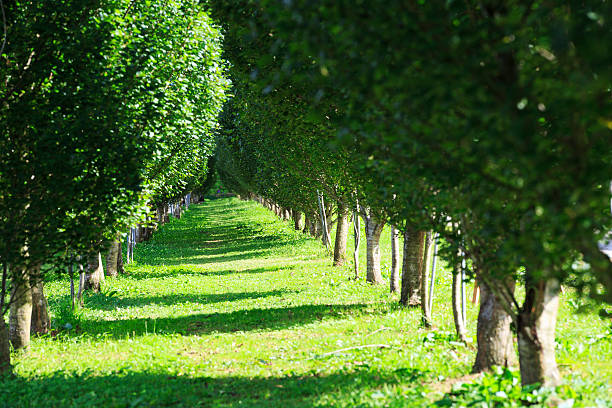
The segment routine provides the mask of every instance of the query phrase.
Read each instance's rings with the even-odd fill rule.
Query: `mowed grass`
[[[29,353],[13,355],[16,377],[0,380],[0,407],[138,407],[142,406],[203,407],[297,407],[328,406],[338,407],[373,406],[414,407],[429,406],[440,400],[453,382],[469,374],[476,349],[454,341],[452,313],[450,307],[450,275],[440,262],[437,272],[433,330],[421,327],[419,309],[401,308],[386,286],[374,286],[353,279],[352,265],[335,269],[320,242],[294,230],[258,204],[229,198],[192,205],[180,220],[173,220],[161,228],[149,242],[137,245],[134,264],[127,266],[128,275],[106,280],[101,294],[87,294],[85,307],[75,314],[70,314],[67,280],[54,280],[47,285],[50,306],[59,334],[34,339]],[[612,375],[612,339],[610,322],[597,317],[597,308],[583,307],[584,302],[566,294],[558,326],[558,360],[569,386],[578,392],[574,406],[607,405]],[[382,238],[383,270],[389,273],[389,233],[386,229]],[[469,332],[474,336],[478,307],[468,305]],[[365,243],[363,239],[361,270],[365,269]],[[70,330],[60,329],[68,322],[74,327]]]

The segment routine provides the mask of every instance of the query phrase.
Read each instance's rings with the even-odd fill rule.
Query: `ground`
[[[157,231],[149,242],[137,245],[134,263],[127,266],[127,275],[106,280],[101,294],[87,294],[85,307],[74,314],[69,306],[69,283],[63,278],[52,278],[46,288],[57,334],[34,339],[29,353],[13,355],[16,376],[0,380],[0,407],[137,407],[141,406],[206,407],[245,407],[380,406],[407,407],[464,405],[470,402],[488,401],[486,406],[520,406],[523,402],[509,394],[517,390],[515,370],[482,377],[468,376],[475,353],[475,346],[455,342],[450,301],[450,275],[441,261],[438,265],[432,330],[421,327],[419,309],[398,307],[397,295],[389,293],[387,286],[373,286],[353,278],[351,267],[331,267],[331,257],[319,242],[293,229],[291,223],[281,221],[258,204],[225,197],[191,206],[180,220],[174,219]],[[567,383],[559,392],[567,404],[572,397],[574,406],[611,406],[610,389],[612,378],[612,330],[608,321],[597,316],[598,308],[566,291],[557,330],[558,359]],[[389,231],[383,231],[383,270],[389,273]],[[477,306],[468,305],[468,331],[474,338]],[[453,385],[457,391],[445,397]],[[362,270],[366,255],[362,247]]]

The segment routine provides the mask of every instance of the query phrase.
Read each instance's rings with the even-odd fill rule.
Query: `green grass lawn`
[[[137,245],[134,264],[127,266],[128,275],[106,280],[101,294],[87,294],[84,308],[75,314],[70,312],[67,280],[54,280],[46,286],[55,327],[71,323],[73,329],[34,339],[29,354],[14,355],[16,377],[0,380],[0,407],[166,406],[199,407],[233,406],[298,407],[327,406],[339,407],[372,406],[415,407],[452,404],[444,395],[452,384],[469,373],[475,354],[474,347],[455,342],[450,304],[450,274],[439,264],[434,305],[434,329],[420,327],[420,310],[398,307],[396,295],[389,294],[387,286],[374,286],[352,279],[351,265],[335,269],[320,242],[298,232],[255,203],[228,198],[192,205],[180,220],[173,220],[160,229],[149,242]],[[584,302],[566,294],[558,326],[558,360],[567,382],[560,394],[573,397],[575,406],[612,406],[609,394],[612,377],[612,333],[610,322],[597,317],[597,309],[581,307]],[[464,379],[481,385],[454,400],[457,406],[478,400],[491,383],[500,382],[503,375]],[[389,271],[389,232],[385,230],[382,241],[384,272]],[[475,334],[477,308],[470,304],[468,309],[469,333]],[[365,248],[362,248],[362,269],[365,269]],[[346,349],[364,345],[373,347]]]

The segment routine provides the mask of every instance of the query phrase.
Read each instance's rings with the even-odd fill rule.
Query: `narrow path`
[[[69,313],[66,281],[51,282],[48,286],[50,305],[58,325],[69,321],[76,328],[54,337],[36,339],[28,356],[16,357],[18,379],[0,384],[0,395],[15,395],[8,406],[54,407],[59,406],[182,406],[310,407],[315,406],[425,406],[442,396],[436,382],[468,374],[474,350],[447,343],[452,337],[452,314],[444,293],[440,293],[435,315],[436,331],[420,329],[418,309],[400,309],[394,296],[388,295],[386,287],[376,287],[348,279],[352,274],[349,268],[335,268],[319,242],[305,236],[257,204],[233,199],[219,199],[192,206],[180,220],[173,220],[156,232],[151,242],[139,244],[128,275],[107,281],[101,294],[88,296],[85,309],[74,317]]]

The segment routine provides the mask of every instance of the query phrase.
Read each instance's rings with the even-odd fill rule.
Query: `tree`
[[[4,265],[3,282],[9,281],[14,294],[11,304],[17,322],[14,333],[25,333],[32,313],[27,313],[30,286],[46,272],[34,273],[41,264],[57,268],[73,262],[74,254],[94,257],[146,211],[147,198],[156,190],[155,177],[171,165],[165,158],[174,154],[185,157],[182,144],[199,147],[212,145],[215,121],[227,84],[220,61],[219,34],[196,0],[138,3],[125,0],[101,0],[94,3],[68,0],[59,4],[29,2],[11,3],[6,6],[7,38],[0,75],[5,86],[0,91],[0,227],[0,262]],[[171,143],[165,136],[180,133]],[[8,306],[3,304],[2,315]]]
[[[256,8],[256,23],[249,26],[253,38],[270,34],[268,56],[283,66],[276,78],[265,78],[271,88],[290,79],[293,89],[311,89],[310,101],[325,113],[332,99],[338,112],[331,117],[339,145],[359,152],[354,162],[355,174],[368,174],[369,180],[359,186],[367,197],[395,198],[400,203],[389,217],[396,226],[407,220],[418,230],[435,230],[449,243],[441,254],[454,263],[459,249],[471,260],[480,277],[517,325],[523,384],[554,383],[559,378],[553,360],[551,323],[555,320],[558,282],[568,282],[598,299],[612,300],[612,273],[610,263],[598,250],[597,244],[612,226],[609,214],[610,110],[610,57],[609,3],[590,4],[588,9],[580,2],[558,5],[539,2],[499,4],[472,2],[451,2],[442,7],[427,2],[405,6],[379,2],[287,2],[283,6],[264,0],[233,3],[233,11],[245,18],[244,9]],[[522,279],[528,295],[522,305],[508,289],[507,279]],[[460,223],[461,236],[446,227],[449,221]],[[584,259],[584,268],[574,268]],[[253,71],[263,66],[254,63]]]

